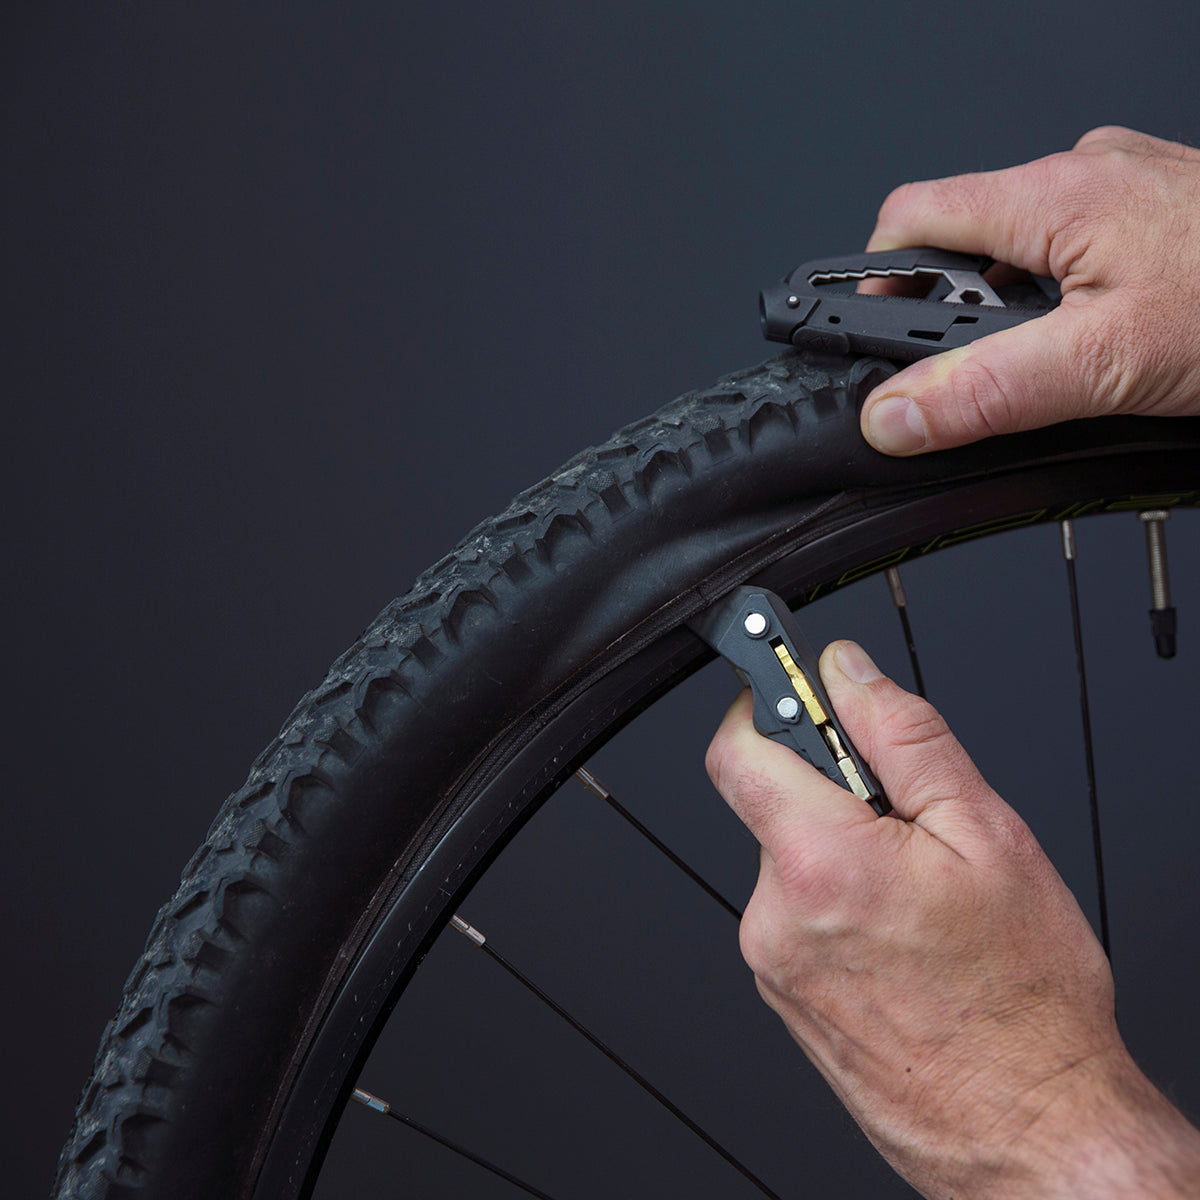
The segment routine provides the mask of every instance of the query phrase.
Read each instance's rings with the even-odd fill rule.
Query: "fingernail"
[[[840,643],[837,647],[835,656],[838,669],[855,683],[867,683],[882,677],[882,673],[870,657],[857,643],[847,641]]]
[[[882,398],[871,405],[867,414],[867,428],[868,438],[875,447],[883,452],[895,454],[908,454],[922,449],[928,442],[927,430],[919,407],[907,396],[893,395]]]

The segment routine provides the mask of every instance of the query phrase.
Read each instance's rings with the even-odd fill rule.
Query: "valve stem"
[[[1140,511],[1139,520],[1145,525],[1152,603],[1149,615],[1158,656],[1168,660],[1176,655],[1177,611],[1171,604],[1165,531],[1165,523],[1170,515],[1167,509]]]

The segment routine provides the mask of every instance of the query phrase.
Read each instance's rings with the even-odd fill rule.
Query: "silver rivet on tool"
[[[786,696],[777,701],[776,712],[781,719],[788,722],[794,722],[799,719],[800,705],[796,698]]]
[[[769,626],[769,622],[764,614],[753,610],[745,618],[743,623],[746,634],[753,638],[760,638],[764,636]]]

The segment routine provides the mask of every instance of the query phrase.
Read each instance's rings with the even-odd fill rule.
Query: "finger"
[[[706,766],[713,784],[769,854],[775,855],[785,842],[789,831],[800,824],[812,835],[828,829],[844,829],[854,824],[871,823],[877,819],[871,808],[841,786],[835,784],[794,751],[757,733],[752,722],[753,700],[749,690],[744,690],[730,707],[706,754]]]
[[[1132,373],[1122,350],[1128,336],[1109,315],[1110,302],[1106,297],[1073,295],[1047,315],[913,364],[892,376],[867,397],[860,418],[864,437],[885,454],[905,456],[967,444],[990,436],[1037,428],[1065,420],[1118,410],[1133,403]]]
[[[864,650],[854,642],[840,641],[827,647],[820,660],[821,675],[839,719],[880,780],[898,816],[915,823],[951,846],[969,840],[981,824],[1009,810],[991,789],[937,711],[927,701],[906,692],[882,674]]]
[[[1050,273],[1051,229],[1063,192],[1063,172],[1072,169],[1068,155],[1057,155],[1001,170],[905,184],[891,192],[882,206],[866,250],[873,251],[925,245],[988,256],[1038,274]]]
[[[923,298],[929,290],[926,282],[918,277],[894,276],[868,277],[858,282],[856,286],[856,294],[897,297]]]

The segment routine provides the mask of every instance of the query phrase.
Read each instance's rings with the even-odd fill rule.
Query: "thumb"
[[[1011,810],[990,788],[938,712],[926,701],[905,691],[882,674],[863,649],[853,642],[839,641],[827,647],[820,660],[821,677],[843,726],[880,780],[898,817],[918,824],[934,836],[967,854],[982,826],[1007,821]]]
[[[1115,349],[1125,339],[1105,337],[1105,304],[1080,299],[1064,303],[1046,315],[916,363],[892,376],[869,395],[860,416],[864,436],[877,449],[889,455],[909,455],[959,446],[991,436],[1032,429],[1110,409],[1121,401],[1121,372]]]

